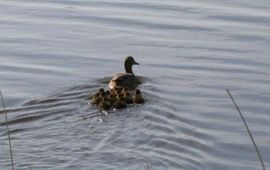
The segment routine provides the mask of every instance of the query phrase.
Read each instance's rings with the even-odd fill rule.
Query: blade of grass
[[[252,142],[257,153],[257,155],[259,159],[262,166],[263,170],[265,170],[265,168],[264,163],[259,150],[256,144],[252,134],[243,115],[240,109],[236,103],[234,99],[229,90],[230,89],[226,89],[227,92],[232,101],[240,116],[246,128],[250,138]]]
[[[3,109],[5,117],[7,131],[9,143],[10,154],[11,164],[12,170],[14,170],[14,166],[13,155],[11,141],[10,132],[9,127],[8,120],[6,112],[5,105],[1,90],[0,91],[1,99],[2,101]]]

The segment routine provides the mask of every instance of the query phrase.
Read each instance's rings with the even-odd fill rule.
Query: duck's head
[[[129,73],[133,74],[132,67],[134,65],[138,65],[140,64],[136,62],[132,56],[128,56],[125,60],[125,61],[124,65],[125,63],[125,69],[127,73]]]
[[[105,95],[108,96],[110,95],[110,91],[106,90],[108,91],[105,91]]]
[[[135,93],[136,95],[140,95],[141,93],[141,92],[138,88]]]
[[[134,103],[139,104],[145,103],[144,102],[144,100],[141,94],[141,92],[138,88],[135,93],[135,96],[132,98],[134,99]]]
[[[104,91],[100,91],[99,96],[104,97],[106,95]]]

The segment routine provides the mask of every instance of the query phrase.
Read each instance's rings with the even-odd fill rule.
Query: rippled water
[[[270,2],[266,0],[213,1],[188,1],[174,0],[166,1],[156,0],[144,1],[138,0],[130,2],[119,0],[86,1],[58,0],[37,1],[31,0],[1,0],[0,5],[0,88],[4,94],[10,126],[16,169],[29,169],[29,164],[34,169],[86,169],[147,169],[147,163],[152,170],[176,169],[237,169],[248,170],[261,169],[257,156],[242,122],[224,89],[230,89],[246,118],[256,140],[267,168],[270,168],[270,112],[270,81],[269,77],[270,67]],[[107,88],[107,82],[114,73],[123,71],[123,60],[128,55],[133,55],[141,65],[134,68],[134,72],[142,77],[144,82],[140,88],[146,99],[146,104],[114,112],[106,116],[88,103],[87,96],[101,87]],[[3,113],[0,117],[0,169],[10,169],[8,142]]]

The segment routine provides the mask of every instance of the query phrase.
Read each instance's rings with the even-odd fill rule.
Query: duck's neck
[[[131,65],[127,63],[125,63],[125,67],[126,73],[129,73],[134,74],[132,69],[132,65]]]

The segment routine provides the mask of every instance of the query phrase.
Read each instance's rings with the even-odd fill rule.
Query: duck
[[[89,98],[90,100],[94,100],[99,97],[99,96],[105,92],[103,88],[100,88],[99,91],[94,94],[95,95],[89,96]]]
[[[123,88],[122,88],[121,92],[123,95],[130,90],[126,87],[125,87]]]
[[[98,106],[98,105],[104,101],[104,98],[100,96],[98,96],[98,97],[92,100],[92,104],[94,104]]]
[[[127,105],[123,97],[122,97],[118,99],[117,100],[114,104],[114,108],[116,109],[120,109],[128,107],[127,106]]]
[[[117,101],[117,95],[113,94],[110,94],[108,97],[109,101],[113,104]]]
[[[108,91],[105,91],[105,95],[108,96],[110,95],[110,91],[106,90]]]
[[[111,108],[111,104],[110,101],[106,100],[104,100],[99,104],[99,108],[103,110],[109,110]]]
[[[127,56],[125,60],[124,65],[126,73],[119,73],[113,76],[109,83],[109,88],[112,89],[117,89],[121,88],[121,89],[125,87],[129,89],[133,89],[137,87],[137,85],[141,84],[142,83],[138,80],[133,72],[132,67],[134,65],[139,65],[132,56]]]
[[[141,94],[141,92],[138,88],[135,92],[135,94],[133,98],[134,103],[139,104],[144,103],[144,100]]]
[[[133,104],[133,99],[129,92],[125,92],[124,97],[125,102],[128,104]]]

